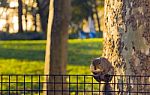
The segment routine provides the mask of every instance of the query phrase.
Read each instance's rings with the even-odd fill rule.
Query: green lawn
[[[44,69],[44,65],[45,45],[45,41],[0,41],[0,74],[43,74]],[[89,65],[90,65],[92,59],[96,57],[101,56],[102,52],[102,44],[103,40],[101,39],[86,39],[84,40],[69,40],[68,43],[68,58],[67,73],[70,74],[91,74],[89,69]],[[23,76],[19,76],[18,79],[20,83],[18,83],[18,88],[21,89],[24,87],[23,82],[24,82],[24,78]],[[27,83],[27,82],[31,82],[31,78],[30,76],[26,76],[26,84],[25,88],[30,89],[31,89],[31,83]],[[0,77],[0,81],[1,81],[9,82],[9,77],[7,76],[3,76],[3,80],[2,81]],[[9,85],[10,84],[7,83],[3,84],[3,90],[9,89]],[[77,86],[76,84],[72,84],[71,86],[70,84],[70,89],[74,89],[75,90]],[[15,89],[16,87],[16,85],[12,83],[10,85],[10,89]],[[33,84],[33,86],[34,89],[39,89],[38,83]],[[93,89],[90,87],[92,87],[91,84],[86,84],[86,89]],[[16,81],[16,77],[14,76],[12,76],[10,77],[11,81]],[[75,82],[77,81],[75,76],[70,79],[70,81]],[[83,82],[84,77],[79,77],[79,82]],[[35,76],[33,80],[34,82],[38,81],[38,76],[36,78]],[[91,80],[92,82],[91,77],[90,77],[85,80],[89,82],[90,82]],[[79,84],[79,88],[83,89],[83,85]],[[96,85],[92,88],[98,89],[97,87],[99,86]],[[3,93],[5,95],[9,94],[6,91],[5,94]],[[32,95],[27,92],[26,95]],[[71,95],[75,95],[74,92],[72,92]],[[34,95],[36,95],[37,92],[34,92]],[[10,92],[13,93],[17,93],[15,92]],[[43,79],[44,78],[40,79],[43,80]],[[0,87],[1,89],[1,85]]]
[[[45,41],[0,41],[0,74],[43,74],[44,68],[44,63],[45,45]],[[68,58],[67,73],[70,74],[90,74],[89,67],[91,60],[96,57],[101,56],[102,52],[102,44],[103,40],[101,39],[87,39],[83,40],[77,39],[79,40],[69,40],[68,43],[69,43],[68,48]]]

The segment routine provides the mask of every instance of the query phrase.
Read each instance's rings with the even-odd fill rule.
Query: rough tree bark
[[[70,17],[70,0],[50,0],[49,17],[48,25],[47,38],[46,54],[45,59],[45,74],[50,75],[51,73],[51,75],[55,74],[59,75],[66,74],[67,55],[67,45],[68,33],[68,29]],[[52,90],[58,90],[62,91],[62,89],[65,90],[67,89],[67,85],[65,85],[64,83],[63,88],[61,84],[56,84],[54,89],[54,87],[53,84],[45,84],[45,88],[43,89]],[[55,82],[59,82],[66,81],[66,79],[65,77],[61,77],[57,76],[55,77],[46,77],[46,81],[49,82],[54,82],[55,79]],[[55,92],[55,94],[56,95],[65,95],[68,93],[62,92]],[[54,93],[50,92],[44,92],[44,95],[53,95]]]
[[[111,62],[115,68],[115,73],[118,75],[141,75],[139,76],[146,75],[150,75],[150,9],[150,0],[105,0],[105,20],[104,45],[104,49],[103,56],[109,59],[110,63]],[[150,86],[142,85],[132,85],[132,86],[127,85],[123,87],[123,88],[127,90],[134,91],[148,91],[150,88]],[[142,79],[136,78],[136,79],[131,77],[131,83],[150,83],[149,78],[140,78]],[[121,77],[117,77],[118,82],[127,82],[128,80],[127,78],[121,79]],[[119,85],[117,90],[121,90],[121,85]],[[140,92],[138,95],[142,95]],[[128,93],[124,94],[122,95],[128,95],[126,94]],[[149,94],[145,94],[143,95],[147,95]]]

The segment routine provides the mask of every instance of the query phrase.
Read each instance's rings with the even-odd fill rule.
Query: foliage
[[[88,17],[92,17],[93,21],[94,19],[94,24],[96,31],[100,31],[101,30],[100,27],[103,26],[103,23],[99,23],[101,22],[100,21],[102,22],[103,18],[103,13],[102,11],[104,7],[104,0],[72,0],[72,16],[70,24],[70,30],[69,32],[70,34],[75,33],[79,33],[77,32],[81,30],[79,29],[82,29],[84,24],[87,24],[86,20],[87,21],[88,21]],[[73,37],[76,35],[71,35],[71,37]]]
[[[72,0],[72,20],[70,21],[74,21],[72,22],[78,24],[84,19],[88,19],[88,17],[93,15],[94,9],[92,8],[96,5],[94,5],[94,0]],[[98,4],[98,9],[101,10],[99,9],[103,8],[104,3],[103,5],[104,0],[98,1],[100,0],[96,0],[96,1]]]
[[[74,23],[79,23],[77,22],[84,20],[82,19],[87,19],[89,15],[90,17],[92,14],[92,8],[91,1],[93,0],[81,0],[83,1],[79,0],[72,0],[72,21],[74,21]]]

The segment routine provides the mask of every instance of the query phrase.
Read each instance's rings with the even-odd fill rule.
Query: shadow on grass
[[[44,61],[45,51],[43,50],[26,50],[14,49],[10,49],[6,48],[8,49],[2,48],[0,50],[0,58],[7,59],[14,59],[23,60],[36,61],[34,60],[38,61],[36,60],[43,61]]]

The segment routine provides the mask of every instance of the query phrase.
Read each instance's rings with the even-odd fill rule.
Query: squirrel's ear
[[[97,57],[99,58],[94,58],[97,59],[101,59],[101,57]]]
[[[93,62],[96,60],[100,60],[101,58],[102,57],[98,57],[93,59],[90,61]]]

